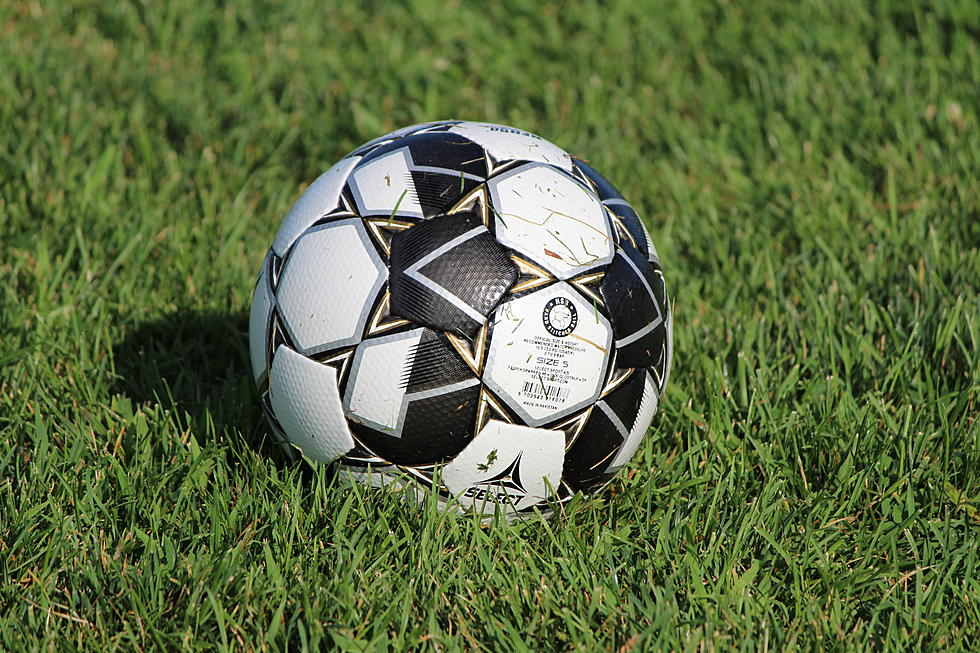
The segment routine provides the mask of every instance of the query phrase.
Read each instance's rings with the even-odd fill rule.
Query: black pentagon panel
[[[518,275],[516,267],[488,231],[477,235],[448,251],[445,256],[438,257],[419,269],[429,279],[438,280],[440,285],[456,297],[461,298],[483,316],[489,315],[496,307],[500,299],[516,280]]]
[[[483,148],[461,135],[453,133],[424,131],[406,136],[385,144],[369,152],[361,161],[361,165],[395,150],[407,147],[411,159],[410,170],[415,171],[434,171],[455,173],[458,182],[459,172],[476,177],[480,181],[484,180],[487,174],[485,157]]]
[[[665,390],[670,372],[670,368],[672,352],[672,337],[671,328],[672,316],[669,304],[665,304],[665,318],[666,322],[665,335],[659,351],[654,352],[655,361],[649,368],[657,385],[658,391],[661,396]]]
[[[471,370],[442,335],[426,329],[418,345],[412,353],[403,375],[403,385],[408,393],[415,393],[462,382],[473,377]]]
[[[617,426],[599,406],[593,409],[582,433],[565,455],[562,479],[574,490],[589,493],[608,481],[613,476],[605,471],[610,461],[621,446],[624,439]]]
[[[615,256],[599,286],[599,290],[612,324],[617,352],[617,362],[620,367],[635,368],[652,365],[657,359],[666,336],[664,320],[666,301],[666,294],[662,274],[649,262],[640,265],[620,249]]]
[[[379,148],[400,140],[407,136],[420,131],[444,131],[459,123],[460,121],[450,120],[430,123],[422,123],[399,129],[374,139],[365,143],[349,153],[343,158],[348,158],[354,156],[366,156]]]
[[[444,133],[423,133],[414,135],[405,140],[409,148],[416,166],[446,169],[482,177],[486,176],[486,166],[483,147],[458,134],[442,132]]]
[[[479,395],[479,383],[454,391],[426,396],[424,391],[418,394],[424,395],[411,400],[408,406],[403,427],[398,437],[354,422],[350,424],[352,431],[372,451],[386,460],[399,465],[417,465],[443,462],[455,456],[472,440]]]
[[[390,262],[391,314],[431,328],[472,338],[506,292],[517,280],[519,272],[505,250],[493,237],[476,214],[468,212],[435,217],[392,236]]]
[[[624,198],[617,189],[603,176],[581,159],[573,157],[574,164],[579,171],[592,183],[600,200],[605,201],[605,200],[616,199],[622,200]]]
[[[586,163],[580,159],[575,159],[575,165],[578,171],[592,183],[593,187],[606,208],[613,213],[625,230],[626,234],[620,233],[619,229],[614,225],[618,245],[636,261],[644,261],[649,260],[650,244],[639,217],[631,205],[625,200],[620,192],[603,176]]]
[[[644,393],[645,383],[645,374],[643,370],[638,370],[633,373],[620,385],[606,395],[602,400],[617,417],[627,430],[631,429],[637,417]]]
[[[644,264],[650,260],[650,244],[638,215],[630,205],[617,203],[606,206],[614,215],[616,220],[625,230],[625,234],[621,232],[619,227],[615,224],[614,225],[618,245],[639,265]]]
[[[362,145],[356,149],[348,153],[344,158],[357,157],[365,157],[381,148],[386,146],[397,140],[400,137],[392,137],[388,135],[377,138]]]
[[[618,467],[609,473],[610,466],[629,437],[639,413],[645,390],[645,371],[639,370],[629,375],[621,384],[600,399],[593,410],[581,434],[566,454],[565,470],[563,477],[573,488],[590,492],[611,479]]]
[[[481,182],[465,175],[428,171],[412,171],[411,175],[416,197],[423,210],[424,216],[427,218],[446,213],[464,197],[475,189]]]

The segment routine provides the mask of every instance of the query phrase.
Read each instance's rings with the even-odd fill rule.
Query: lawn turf
[[[974,2],[590,2],[542,7],[536,2],[282,3],[12,1],[0,8],[0,650],[243,650],[338,647],[351,650],[605,650],[966,649],[980,645],[980,204],[978,4]],[[255,274],[281,218],[306,184],[354,146],[400,125],[451,117],[519,125],[581,155],[618,185],[644,216],[662,259],[675,311],[675,354],[671,382],[653,428],[626,472],[603,497],[576,501],[559,520],[482,528],[473,520],[404,506],[395,495],[337,485],[326,468],[290,464],[271,443],[248,369],[247,314]]]

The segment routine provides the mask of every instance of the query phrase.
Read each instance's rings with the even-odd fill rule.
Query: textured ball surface
[[[533,134],[496,124],[447,121],[409,126],[363,145],[315,180],[286,216],[264,261],[253,296],[250,324],[250,354],[255,379],[274,432],[313,460],[336,464],[353,479],[379,485],[395,482],[423,491],[435,488],[449,509],[518,514],[600,489],[630,460],[650,425],[669,377],[671,354],[671,315],[659,257],[638,215],[612,184],[581,160]]]

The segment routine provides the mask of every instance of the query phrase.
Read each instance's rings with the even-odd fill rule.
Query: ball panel
[[[643,415],[648,373],[642,371],[633,373],[596,403],[582,432],[566,453],[565,480],[575,488],[584,491],[598,486],[608,481],[618,468],[610,469],[626,445],[635,448],[649,424],[649,420]],[[642,424],[640,417],[648,420]],[[631,450],[625,459],[632,455]]]
[[[592,184],[599,198],[603,201],[613,199],[623,199],[623,197],[616,187],[590,165],[583,160],[577,157],[572,157],[575,168],[583,174]]]
[[[670,375],[672,359],[672,311],[668,307],[666,319],[665,337],[661,355],[651,369],[655,376],[658,385],[661,396],[665,390]]]
[[[445,336],[431,330],[426,329],[415,350],[412,354],[410,367],[402,380],[409,394],[415,393],[461,382],[474,377],[472,371],[450,344]]]
[[[354,447],[354,442],[344,416],[337,384],[337,373],[334,368],[317,363],[285,346],[280,346],[274,355],[270,375],[270,407],[288,440],[309,457],[328,464]]]
[[[360,219],[354,218],[328,223],[309,230],[296,241],[285,264],[276,293],[278,306],[286,329],[299,350],[307,355],[357,343],[360,339],[374,301],[386,281],[386,267],[371,242]]]
[[[628,344],[623,344],[618,347],[619,358],[623,365],[629,365],[637,367],[645,366],[662,374],[665,368],[669,364],[666,340],[667,339],[666,320],[661,323]],[[663,289],[662,277],[658,277],[660,280],[659,284],[654,286],[654,290]]]
[[[296,239],[316,221],[339,206],[341,193],[349,175],[359,161],[359,156],[342,160],[318,177],[292,207],[283,222],[274,240],[273,249],[280,257],[284,257]]]
[[[449,170],[443,172],[433,169],[424,171],[416,169],[411,172],[413,182],[417,197],[426,218],[447,213],[462,199],[478,188],[481,181]]]
[[[361,215],[392,215],[396,206],[400,217],[430,217],[444,213],[485,180],[487,172],[482,148],[463,137],[454,134],[425,132],[417,133],[383,144],[364,156],[349,183]]]
[[[513,285],[519,276],[518,268],[510,259],[507,252],[482,225],[469,232],[472,236],[439,256],[432,259],[417,270],[419,274],[433,281],[452,295],[459,298],[469,307],[473,308],[482,318],[481,323],[485,322],[487,317],[497,306],[500,300]]]
[[[352,423],[352,429],[360,440],[377,455],[390,462],[400,465],[426,465],[446,461],[458,454],[472,438],[479,395],[479,382],[472,380],[405,394],[405,415],[399,431],[380,431],[362,424]]]
[[[359,344],[352,360],[343,402],[345,413],[352,422],[365,425],[388,434],[392,437],[400,437],[404,421],[407,389],[401,381],[411,365],[411,356],[421,340],[425,329],[419,328],[410,331],[367,339]]]
[[[645,370],[635,370],[620,384],[603,396],[602,401],[606,409],[611,410],[615,417],[610,416],[614,423],[622,424],[624,432],[629,432],[635,423],[642,401],[645,390]]]
[[[624,436],[617,423],[610,418],[611,412],[601,399],[592,411],[582,433],[566,454],[563,480],[574,490],[587,493],[597,488],[609,480],[610,476],[604,469],[624,440]]]
[[[361,162],[353,171],[348,179],[348,186],[355,201],[359,214],[364,217],[381,215],[390,216],[396,213],[403,216],[420,218],[424,215],[415,190],[410,169],[413,164],[408,147],[400,147],[381,156]]]
[[[470,506],[479,512],[493,512],[496,502],[520,510],[548,500],[559,486],[563,469],[564,438],[562,432],[546,429],[540,429],[490,420],[473,441],[442,470],[442,481],[462,506]]]
[[[536,426],[553,421],[591,404],[599,395],[612,343],[612,329],[607,319],[566,283],[559,282],[500,304],[493,318],[493,330],[484,373],[484,381],[527,425]]]
[[[365,157],[365,162],[385,155],[392,151],[405,147],[410,150],[411,170],[432,171],[455,175],[458,181],[461,174],[481,182],[487,177],[487,171],[483,148],[463,136],[451,133],[439,132],[435,133],[423,131],[405,137],[378,148]]]
[[[476,214],[465,212],[433,218],[392,236],[390,261],[391,313],[430,327],[472,338],[501,298],[517,279],[518,271],[504,249],[497,243]]]
[[[401,128],[367,142],[350,153],[348,157],[365,155],[386,144],[422,130],[446,128],[458,123],[459,121],[450,120],[448,121],[438,121],[421,123]]]
[[[644,234],[647,246],[648,261],[655,263],[660,266],[660,260],[659,255],[653,242],[645,223],[641,222],[639,223]]]
[[[575,158],[575,167],[591,181],[604,205],[620,217],[624,225],[632,236],[636,247],[648,261],[659,263],[658,255],[646,227],[630,203],[624,199],[622,195],[612,183],[588,164],[580,159]]]
[[[273,305],[273,299],[269,283],[269,271],[270,251],[266,257],[254,290],[249,322],[249,347],[251,366],[256,383],[268,372],[267,365],[267,352],[269,345],[269,331]]]
[[[659,399],[658,389],[651,374],[645,371],[637,371],[635,376],[642,377],[643,383],[641,400],[638,407],[634,413],[635,417],[632,421],[627,437],[607,468],[608,473],[614,474],[620,470],[633,456],[651,424],[658,407]]]
[[[651,245],[646,231],[639,217],[630,205],[614,200],[615,203],[604,203],[612,214],[610,218],[623,227],[616,229],[617,241],[617,246],[629,255],[640,266],[645,266],[648,262],[652,262],[659,266],[659,260],[655,255],[651,255]]]
[[[481,146],[496,162],[501,163],[513,160],[535,161],[552,165],[572,171],[572,160],[570,155],[562,149],[538,136],[525,131],[501,125],[473,122],[462,122],[450,128],[450,132],[460,134]]]
[[[594,195],[572,178],[556,169],[538,164],[527,164],[501,174],[488,182],[494,213],[495,233],[499,242],[526,256],[559,278],[567,279],[611,262],[614,254],[613,239],[604,210]]]
[[[641,269],[633,259],[620,249],[599,286],[599,290],[610,316],[615,336],[620,367],[642,367],[652,365],[660,351],[663,338],[663,307],[665,303],[663,280],[651,263],[644,263]]]

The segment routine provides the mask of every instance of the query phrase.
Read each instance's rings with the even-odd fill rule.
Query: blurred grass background
[[[978,144],[979,4],[967,1],[617,3],[449,2],[10,2],[0,2],[0,648],[7,650],[259,649],[452,650],[970,649],[980,635],[980,425]],[[561,520],[487,529],[381,493],[336,487],[325,469],[290,466],[271,445],[247,368],[246,317],[255,274],[280,220],[307,183],[357,144],[400,126],[444,117],[502,122],[534,132],[586,158],[618,186],[644,216],[660,253],[676,310],[674,372],[661,412],[628,473],[602,498],[577,502]]]

